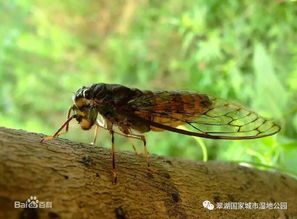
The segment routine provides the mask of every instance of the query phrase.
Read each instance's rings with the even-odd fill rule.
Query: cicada
[[[99,128],[105,129],[109,131],[111,135],[112,147],[112,170],[115,183],[117,178],[115,162],[115,156],[114,135],[117,134],[130,138],[138,139],[142,141],[144,146],[144,155],[146,158],[148,168],[150,168],[150,163],[148,153],[146,147],[146,141],[143,133],[151,131],[163,131],[165,130],[191,136],[213,139],[228,139],[235,140],[260,138],[273,135],[280,131],[280,126],[271,120],[263,117],[241,105],[210,96],[206,94],[200,94],[195,92],[181,91],[148,91],[131,88],[117,84],[109,84],[99,83],[86,87],[84,86],[77,90],[73,98],[74,104],[69,108],[67,120],[58,130],[53,136],[44,137],[41,141],[54,139],[58,137],[63,129],[68,130],[69,124],[72,119],[76,119],[83,130],[88,130],[95,126],[95,136],[93,142],[95,144],[97,133]]]

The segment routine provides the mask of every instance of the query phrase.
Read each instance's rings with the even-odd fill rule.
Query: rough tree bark
[[[43,143],[39,143],[41,135],[18,130],[0,128],[0,218],[286,218],[297,217],[297,180],[280,173],[262,171],[224,162],[205,162],[191,161],[151,155],[151,160],[154,168],[159,173],[153,173],[145,169],[146,164],[144,158],[128,152],[116,152],[118,176],[119,176],[117,185],[112,185],[111,162],[111,155],[109,150],[101,147],[59,139]],[[235,210],[227,210],[219,209],[209,210],[203,207],[202,202],[208,200],[216,206],[216,202],[266,202],[270,203],[287,202],[287,210],[276,209],[268,210],[253,209]],[[52,208],[14,208],[14,201],[24,202],[31,196],[36,196],[39,201],[52,202]]]

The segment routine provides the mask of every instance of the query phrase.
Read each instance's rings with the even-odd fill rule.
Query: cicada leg
[[[143,142],[144,150],[144,156],[146,160],[147,164],[147,168],[151,171],[153,172],[157,172],[157,170],[155,170],[155,169],[151,167],[151,164],[149,154],[147,150],[146,141],[145,136],[143,135],[132,134],[130,133],[131,134],[120,133],[116,132],[118,133],[115,133],[125,137],[130,138],[132,138],[140,140]]]
[[[146,145],[146,141],[145,136],[141,135],[131,134],[126,134],[123,136],[130,138],[134,138],[142,141],[143,142],[144,150],[144,156],[146,159],[148,169],[149,168],[151,167],[150,160]]]
[[[101,126],[97,125],[97,122],[95,128],[94,133],[94,137],[92,142],[90,143],[93,145],[95,145],[97,138],[98,132],[100,127]]]
[[[97,128],[101,128],[105,129],[109,131],[111,135],[112,149],[112,168],[113,180],[113,184],[116,184],[117,182],[117,175],[115,161],[115,144],[114,135],[115,131],[113,129],[113,124],[111,123],[105,124],[107,123],[102,123],[101,121],[97,120],[96,122],[96,126]],[[97,132],[96,135],[97,137]]]
[[[69,128],[69,124],[72,119],[77,117],[75,116],[77,115],[74,115],[70,116],[72,109],[73,111],[73,106],[71,106],[68,111],[67,119],[63,124],[56,132],[53,136],[47,136],[43,137],[40,141],[42,143],[43,141],[52,140],[59,137],[59,135],[63,134],[68,132]],[[64,132],[61,132],[61,129],[62,131],[64,127],[66,127]]]
[[[133,149],[135,154],[137,155],[141,155],[142,153],[141,152],[137,152],[137,151],[133,143],[131,143]],[[129,140],[131,139],[129,138],[128,138]]]
[[[112,143],[112,166],[113,180],[113,184],[116,184],[117,182],[117,175],[115,163],[115,151],[114,136],[114,131],[112,130],[110,130],[110,132],[112,139],[111,137]]]
[[[148,169],[153,172],[157,172],[156,170],[151,167],[150,159],[149,154],[147,150],[146,144],[146,140],[144,135],[140,135],[128,133],[128,134],[117,132],[113,130],[107,128],[106,125],[99,121],[97,121],[96,126],[98,126],[98,128],[102,128],[109,131],[112,135],[112,154],[113,170],[112,170],[114,177],[114,179],[117,179],[117,177],[115,169],[115,158],[114,139],[114,134],[116,134],[120,135],[124,137],[137,139],[142,141],[143,142],[144,150],[144,156],[146,160],[147,166]]]
[[[52,140],[59,137],[59,135],[63,134],[67,132],[68,132],[69,121],[70,122],[74,117],[75,119],[75,115],[74,115],[70,117],[66,120],[66,121],[58,130],[53,136],[46,136],[42,138],[40,142],[42,143],[43,141]],[[61,131],[66,125],[66,129],[65,132],[60,133]]]

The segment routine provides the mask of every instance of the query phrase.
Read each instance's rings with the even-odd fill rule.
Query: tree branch
[[[117,185],[112,185],[111,160],[111,154],[109,149],[60,139],[39,143],[41,135],[14,129],[0,128],[0,218],[86,218],[90,217],[101,218],[237,218],[285,218],[297,216],[297,181],[290,177],[279,173],[262,171],[224,162],[205,162],[191,161],[151,155],[152,166],[159,172],[155,173],[147,170],[144,157],[128,152],[116,152],[116,162],[118,174],[118,181]],[[241,202],[248,206],[247,202],[266,203],[288,202],[287,210],[273,209],[262,210],[258,209],[227,210],[217,209],[216,203],[227,203],[230,202],[236,203]],[[52,202],[52,208],[14,208],[14,201],[24,202],[31,196],[36,196],[39,202]],[[202,202],[208,200],[216,207],[212,211],[204,208]]]

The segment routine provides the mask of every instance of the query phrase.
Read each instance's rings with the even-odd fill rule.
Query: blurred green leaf
[[[259,108],[265,110],[265,113],[271,112],[270,116],[273,115],[277,115],[278,118],[280,118],[282,114],[282,110],[285,110],[288,102],[288,97],[289,97],[288,93],[285,89],[281,83],[274,70],[270,57],[269,57],[265,48],[262,44],[258,43],[255,47],[253,63],[255,71],[256,77],[255,83],[256,93],[259,101],[255,101],[255,108]]]
[[[119,4],[113,1],[79,1],[69,0],[52,2],[33,0],[0,1],[0,125],[4,126],[49,134],[53,133],[65,119],[67,109],[72,103],[72,95],[78,88],[99,82],[118,83],[141,89],[162,90],[189,90],[235,101],[252,108],[261,115],[275,119],[281,123],[283,129],[278,135],[262,139],[246,141],[220,141],[194,138],[166,132],[146,133],[149,151],[156,154],[183,157],[190,159],[207,159],[234,160],[260,163],[267,166],[277,166],[284,171],[291,170],[296,172],[297,128],[296,118],[297,100],[297,27],[296,16],[297,4],[286,1],[227,1],[223,3],[218,0],[203,1],[199,0],[179,1],[126,1]],[[93,133],[83,131],[73,122],[70,132],[62,137],[82,142],[89,143]],[[102,130],[98,143],[101,146],[110,146],[110,135]],[[116,138],[120,149],[131,150],[131,143],[122,138]],[[135,146],[140,149],[142,144],[136,141]]]

